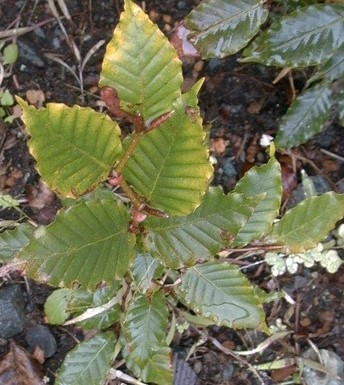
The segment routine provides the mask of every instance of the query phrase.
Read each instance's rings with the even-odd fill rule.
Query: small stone
[[[170,24],[172,19],[171,15],[164,14],[162,17],[163,21],[168,24]]]
[[[226,365],[222,373],[222,377],[224,381],[228,381],[233,375],[235,369],[234,365],[230,363],[231,364]]]
[[[198,375],[202,370],[202,362],[199,360],[195,360],[193,364],[193,369],[196,375]]]
[[[181,10],[185,8],[186,6],[186,2],[184,1],[178,1],[177,5],[177,9]]]
[[[201,60],[200,60],[196,62],[194,66],[194,70],[197,72],[201,72],[202,71],[204,66],[204,62]]]
[[[0,337],[4,338],[8,338],[13,336],[23,331],[25,323],[25,303],[22,290],[20,284],[14,284],[5,286],[0,289]]]
[[[149,18],[154,22],[156,22],[159,18],[159,13],[153,10],[149,11]]]
[[[237,171],[234,166],[232,162],[229,158],[225,158],[222,167],[223,167],[223,171],[226,177],[231,178],[233,178],[237,176]]]
[[[25,337],[31,351],[33,351],[36,346],[39,346],[44,352],[45,358],[49,358],[55,354],[57,350],[57,345],[56,340],[49,328],[43,325],[35,325],[28,330]]]

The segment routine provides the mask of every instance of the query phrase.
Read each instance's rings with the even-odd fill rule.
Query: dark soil
[[[220,60],[186,62],[185,69],[186,82],[190,84],[204,75],[206,79],[199,98],[206,125],[210,126],[210,152],[217,161],[213,183],[222,185],[226,191],[231,190],[240,177],[253,165],[263,163],[266,159],[265,150],[259,146],[259,139],[263,133],[275,135],[280,117],[286,112],[293,93],[286,77],[275,85],[271,83],[278,73],[275,69],[253,65],[239,65],[236,56]],[[209,341],[198,346],[188,361],[198,376],[200,384],[261,384],[249,366],[273,360],[277,357],[297,357],[307,348],[309,338],[317,347],[333,350],[344,360],[344,305],[342,299],[344,284],[343,268],[332,276],[321,269],[301,270],[294,276],[285,275],[277,280],[265,265],[255,265],[244,270],[251,279],[265,289],[284,289],[295,299],[294,305],[279,301],[267,307],[268,324],[274,324],[279,317],[294,333],[264,351],[263,355],[255,355],[240,361],[220,351]],[[32,32],[16,37],[21,49],[21,56],[13,69],[13,74],[2,83],[13,93],[26,99],[28,90],[41,90],[46,102],[50,101],[84,105],[98,108],[100,99],[97,85],[105,44],[93,54],[83,71],[85,93],[81,94],[80,87],[75,78],[64,66],[48,58],[45,54],[53,54],[76,71],[77,62],[46,2],[30,0],[26,1],[0,0],[1,29],[30,26],[40,22],[49,21]],[[0,191],[19,197],[29,197],[42,192],[44,204],[38,208],[23,204],[23,210],[37,223],[46,224],[52,221],[59,206],[58,200],[51,194],[43,191],[32,158],[27,149],[25,131],[19,119],[12,124],[0,125]],[[278,154],[286,175],[286,199],[300,180],[299,172],[303,167],[309,175],[318,175],[325,179],[332,189],[343,192],[344,164],[320,151],[322,149],[338,154],[344,154],[344,131],[334,119],[326,130],[308,143],[296,149],[290,154]],[[73,20],[60,19],[84,58],[90,48],[102,39],[108,41],[117,22],[121,8],[121,1],[112,0],[92,1],[70,0],[66,3]],[[145,4],[147,12],[167,35],[199,1],[195,0],[147,0]],[[226,347],[233,349],[251,349],[264,339],[258,332],[240,332],[213,326],[208,333]],[[58,352],[44,364],[47,375],[53,378],[65,355],[83,335],[78,329],[51,328],[58,342]],[[52,288],[28,282],[31,307],[27,314],[27,325],[44,322],[43,305]],[[179,336],[175,343],[175,351],[183,358],[192,346],[201,339],[197,331],[192,329]],[[290,373],[279,371],[260,373],[265,384],[275,384],[287,378],[296,368],[292,364]],[[298,92],[304,85],[306,78],[304,73],[295,71],[293,80]],[[19,213],[3,209],[0,213],[0,220],[18,220]],[[20,344],[27,347],[23,334],[13,337]],[[7,341],[0,341],[0,353],[7,351]],[[24,284],[23,278],[11,276],[5,284],[18,280]],[[294,161],[297,166],[296,174],[290,171]],[[253,255],[247,262],[255,262],[258,257]]]

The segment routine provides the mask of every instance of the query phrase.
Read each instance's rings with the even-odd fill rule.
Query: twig
[[[117,370],[111,368],[110,371],[109,375],[111,380],[118,379],[119,379],[127,383],[127,384],[138,385],[146,385],[146,384],[126,374],[121,371]]]
[[[256,245],[258,246],[254,246],[242,248],[230,248],[223,250],[223,251],[231,253],[236,252],[258,251],[263,251],[281,250],[285,247],[284,246],[276,245]]]
[[[260,382],[262,385],[266,385],[265,384],[263,380],[257,370],[247,361],[237,355],[236,353],[229,349],[224,347],[217,339],[208,335],[207,338],[212,344],[222,352],[227,355],[229,355],[235,359],[237,361],[243,365],[248,367],[257,378]]]
[[[24,27],[16,28],[8,30],[0,31],[0,39],[4,39],[10,37],[16,37],[30,32],[52,21],[55,21],[55,18],[51,18],[51,19],[46,20],[38,23],[35,25],[31,27]]]
[[[344,162],[344,157],[338,155],[329,151],[324,149],[320,149],[321,152],[339,161]]]

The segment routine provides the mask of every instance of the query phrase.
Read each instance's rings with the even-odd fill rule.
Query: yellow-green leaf
[[[143,11],[140,7],[130,0],[125,0],[125,10],[121,15],[120,20],[107,47],[102,67],[100,79],[100,87],[110,86],[118,92],[122,109],[133,115],[140,114],[146,123],[171,109],[173,102],[180,97],[180,88],[182,84],[182,74],[181,63],[174,48],[170,44],[165,36]]]
[[[322,195],[309,198],[301,202],[295,207],[287,212],[281,220],[273,226],[272,230],[269,237],[272,242],[285,246],[288,253],[298,253],[310,249],[315,248],[318,244],[329,232],[335,226],[336,222],[344,217],[344,194],[337,194],[333,192],[329,192]]]
[[[262,303],[268,299],[265,293],[254,288],[243,274],[238,267],[225,263],[215,261],[196,265],[186,270],[182,277],[182,283],[179,289],[182,298],[195,313],[212,320],[214,324],[237,328],[266,328],[265,315],[263,310]]]
[[[198,258],[205,259],[210,259],[232,240],[251,216],[254,208],[261,197],[257,199],[247,198],[242,194],[233,193],[227,196],[225,195],[220,187],[210,188],[206,194],[202,203],[192,214],[184,217],[173,217],[165,219],[149,218],[146,223],[146,227],[148,231],[145,242],[149,250],[160,260],[167,266],[173,268],[179,268],[194,265]]]
[[[233,245],[241,247],[248,244],[253,241],[259,239],[271,229],[274,220],[278,215],[280,207],[282,194],[281,173],[281,169],[279,163],[275,158],[271,158],[268,163],[260,166],[256,166],[250,169],[238,183],[234,191],[249,197],[253,197],[265,193],[265,197],[255,206],[252,214],[245,225],[239,231]]]
[[[18,102],[23,110],[22,118],[31,137],[28,144],[31,152],[37,161],[37,169],[49,187],[68,197],[77,197],[96,187],[98,183],[105,179],[121,152],[120,131],[118,125],[107,116],[96,112],[90,108],[76,106],[68,107],[63,104],[49,103],[46,108],[36,109],[17,97]]]
[[[172,117],[159,127],[142,136],[134,139],[139,142],[124,168],[123,173],[126,181],[132,186],[135,191],[145,198],[148,204],[165,212],[170,215],[188,215],[198,207],[206,190],[213,171],[208,159],[208,151],[204,144],[205,133],[202,126],[202,122],[197,104],[197,93],[202,82],[198,82],[188,93],[183,95],[174,106],[175,111]]]
[[[48,282],[52,285],[71,287],[77,282],[87,289],[94,289],[101,281],[112,282],[114,278],[120,279],[127,273],[133,257],[134,235],[128,232],[130,217],[125,206],[112,200],[92,201],[83,202],[64,211],[59,213],[55,221],[48,226],[38,228],[32,236],[30,244],[20,251],[17,258],[28,262],[27,271],[28,275],[42,282]]]

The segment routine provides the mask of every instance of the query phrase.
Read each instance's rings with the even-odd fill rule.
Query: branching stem
[[[116,167],[116,172],[120,175],[124,167],[130,158],[138,144],[139,144],[141,137],[142,139],[143,133],[140,133],[134,132],[132,138],[131,142],[128,147],[122,158]]]

